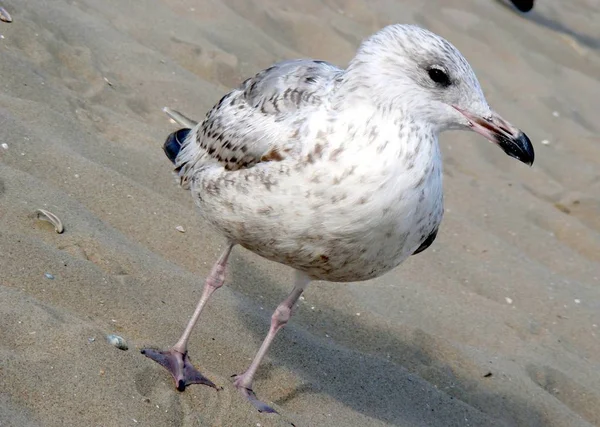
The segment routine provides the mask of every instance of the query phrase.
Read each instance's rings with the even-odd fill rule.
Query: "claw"
[[[278,412],[274,409],[265,403],[258,399],[255,393],[251,388],[241,385],[243,380],[243,375],[232,375],[233,378],[235,378],[234,385],[238,390],[242,396],[246,397],[251,404],[261,413],[274,413],[278,414]]]
[[[173,377],[178,391],[183,392],[188,385],[195,384],[203,384],[218,390],[220,389],[211,381],[200,373],[192,364],[187,352],[183,354],[177,351],[171,349],[167,351],[160,351],[152,349],[142,349],[141,353],[158,363],[169,371]]]

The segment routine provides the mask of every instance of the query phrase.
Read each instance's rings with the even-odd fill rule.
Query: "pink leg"
[[[268,333],[250,366],[243,374],[234,376],[235,378],[234,385],[240,392],[244,396],[257,408],[259,412],[267,412],[272,413],[276,412],[273,408],[258,400],[252,388],[252,384],[253,378],[261,362],[268,350],[278,331],[285,326],[293,313],[294,306],[300,296],[310,281],[310,278],[297,270],[296,275],[294,288],[287,298],[276,308],[271,318],[271,325]]]
[[[213,267],[209,276],[207,277],[201,298],[192,317],[188,323],[182,335],[175,345],[166,351],[162,351],[146,348],[140,352],[150,358],[169,370],[175,381],[177,390],[184,391],[186,386],[192,384],[204,384],[217,389],[215,384],[200,373],[192,364],[189,358],[187,350],[187,346],[190,335],[205,305],[214,291],[223,285],[225,277],[225,269],[228,258],[234,245],[233,243],[228,243],[227,247]]]

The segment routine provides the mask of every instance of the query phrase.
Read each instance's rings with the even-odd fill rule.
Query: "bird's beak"
[[[506,154],[531,166],[534,160],[534,150],[530,140],[525,133],[514,127],[494,111],[490,117],[485,118],[469,112],[456,106],[452,106],[468,119],[468,124],[470,128],[492,142],[498,145]]]

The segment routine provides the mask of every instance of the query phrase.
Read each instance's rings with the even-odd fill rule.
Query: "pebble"
[[[511,298],[507,297],[505,297],[505,299],[508,304],[512,304],[513,302],[513,300]]]
[[[47,279],[53,280],[55,278],[52,274],[48,273],[46,273],[44,274]]]
[[[106,338],[108,343],[112,345],[121,350],[128,350],[128,346],[126,340],[120,336],[112,334],[108,334]]]
[[[180,232],[183,233],[185,233],[185,230],[183,226],[179,225],[180,226],[176,226],[175,229]]]
[[[560,115],[558,111],[555,111],[551,114],[555,117],[559,117]]]
[[[2,143],[1,145],[3,149],[7,150],[8,148],[8,144],[6,143]]]
[[[543,145],[549,145],[550,143],[550,141],[546,139],[544,140],[542,140],[541,143]]]

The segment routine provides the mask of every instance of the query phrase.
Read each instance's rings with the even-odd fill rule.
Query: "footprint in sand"
[[[84,244],[83,242],[75,242],[58,247],[58,249],[67,253],[74,257],[92,262],[93,263],[105,272],[122,280],[129,276],[128,272],[119,261],[117,261],[115,256],[112,256],[107,253],[103,253],[98,247],[94,248],[93,246]]]
[[[600,396],[598,389],[594,390],[589,389],[575,381],[566,374],[549,366],[543,366],[531,364],[526,367],[527,374],[533,382],[559,400],[572,410],[583,417],[593,425],[600,425],[600,413],[597,409],[600,405]]]

